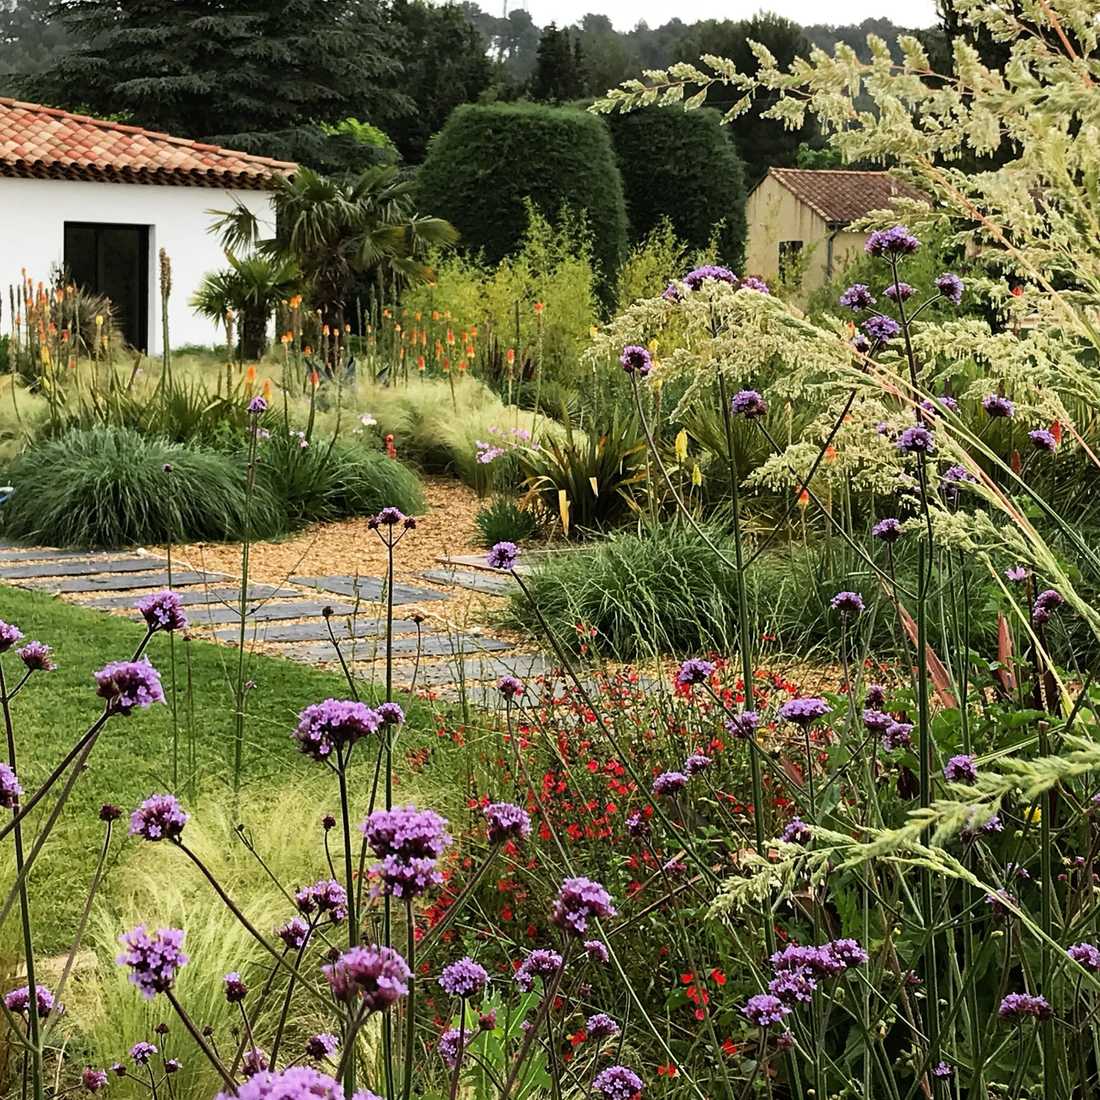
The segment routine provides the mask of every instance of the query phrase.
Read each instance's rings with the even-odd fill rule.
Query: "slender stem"
[[[405,898],[406,924],[407,922],[406,960],[410,973],[408,983],[408,994],[405,1005],[404,1068],[402,1087],[403,1100],[409,1100],[412,1088],[416,1027],[416,952],[415,919],[413,909],[413,900],[411,896]],[[463,1053],[460,1048],[459,1061]]]
[[[249,421],[249,443],[247,465],[244,527],[241,555],[241,576],[238,606],[239,621],[236,687],[236,708],[234,728],[233,790],[235,804],[240,794],[245,720],[245,646],[247,625],[249,564],[252,533],[251,526],[252,501],[255,487],[259,421],[258,414],[251,414]]]
[[[457,1057],[452,1071],[449,1100],[457,1100],[462,1064],[465,1052],[466,1004],[465,1000],[460,1000],[459,1039]]]
[[[225,1067],[206,1041],[200,1031],[180,1004],[173,991],[169,989],[164,992],[167,998],[188,1031],[202,1052],[222,1078],[225,1083],[230,1094],[237,1095],[237,1084],[229,1074]]]

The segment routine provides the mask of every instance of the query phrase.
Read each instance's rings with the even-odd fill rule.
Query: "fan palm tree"
[[[232,253],[254,248],[259,255],[295,262],[315,306],[331,321],[342,326],[346,306],[356,281],[364,276],[386,275],[408,283],[426,281],[433,276],[427,261],[431,248],[456,241],[458,232],[444,219],[423,216],[415,212],[414,184],[391,166],[374,166],[348,181],[329,178],[307,168],[299,168],[292,177],[277,177],[272,195],[277,230],[272,238],[262,237],[262,224],[253,212],[239,202],[231,211],[211,211],[217,218],[212,230],[221,234],[223,246]]]
[[[241,258],[227,250],[228,269],[207,274],[189,302],[196,312],[219,322],[224,322],[230,310],[240,318],[240,354],[243,359],[259,359],[266,349],[268,323],[277,304],[296,292],[301,282],[301,272],[291,259],[264,255],[257,253]]]

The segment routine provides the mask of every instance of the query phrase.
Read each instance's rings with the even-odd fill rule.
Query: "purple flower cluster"
[[[588,1039],[595,1041],[616,1037],[620,1032],[620,1028],[616,1021],[605,1013],[598,1013],[589,1017],[586,1022],[585,1029]]]
[[[932,430],[924,425],[913,425],[903,430],[897,437],[896,446],[899,451],[906,454],[919,454],[930,455],[935,453],[935,438]]]
[[[607,964],[610,959],[610,953],[605,942],[598,940],[585,940],[583,946],[586,956],[591,960],[603,964]]]
[[[24,637],[22,631],[17,627],[0,619],[0,653],[8,651]]]
[[[634,1100],[641,1095],[643,1083],[640,1077],[632,1070],[622,1065],[616,1065],[605,1068],[592,1080],[592,1090],[604,1100]]]
[[[242,1059],[241,1072],[246,1079],[251,1078],[268,1070],[270,1063],[268,1053],[259,1047],[253,1047],[246,1051]]]
[[[105,700],[108,713],[128,715],[136,708],[147,708],[156,703],[165,702],[158,672],[145,658],[137,661],[120,661],[110,663],[95,673],[97,695]]]
[[[14,771],[8,764],[0,763],[0,808],[11,809],[17,804],[19,796],[24,792]]]
[[[502,843],[507,840],[522,841],[527,839],[530,835],[532,827],[529,814],[519,806],[508,803],[492,803],[484,807],[483,812],[487,825],[487,838],[490,844]]]
[[[964,289],[963,280],[956,274],[949,272],[945,272],[935,279],[935,284],[941,295],[955,305],[960,305]]]
[[[682,663],[677,673],[676,681],[679,686],[684,687],[705,683],[709,680],[715,669],[714,663],[700,658],[689,658]]]
[[[868,960],[867,952],[854,939],[838,939],[819,946],[789,945],[771,956],[769,961],[776,974],[785,971],[805,971],[818,978],[835,977],[852,967],[865,964]]]
[[[814,697],[790,699],[778,709],[778,716],[780,720],[789,722],[804,728],[823,717],[831,713],[832,709],[824,699]]]
[[[525,691],[525,684],[515,676],[505,675],[499,678],[497,682],[497,689],[506,700],[513,700],[523,695]]]
[[[301,913],[311,917],[314,913],[326,914],[333,923],[341,922],[346,918],[348,910],[348,900],[345,888],[334,880],[319,880],[312,885],[299,889],[295,895],[295,904]]]
[[[367,843],[380,860],[371,870],[382,879],[386,891],[398,897],[418,896],[443,881],[436,860],[453,840],[446,830],[447,821],[431,810],[418,810],[412,805],[373,812],[362,827]]]
[[[1053,1010],[1046,998],[1041,995],[1034,995],[1026,993],[1011,993],[1004,997],[999,1006],[998,1013],[1001,1019],[1018,1022],[1028,1018],[1039,1020],[1049,1019],[1053,1014]]]
[[[180,597],[173,591],[166,589],[147,596],[139,600],[136,606],[151,632],[162,631],[177,631],[186,629],[188,622]]]
[[[308,706],[298,715],[298,725],[293,734],[302,752],[316,761],[324,761],[335,751],[349,748],[361,739],[377,731],[384,720],[378,712],[359,702],[329,698],[320,703]]]
[[[872,527],[872,536],[888,544],[896,543],[903,535],[902,522],[892,517],[888,517],[881,520]]]
[[[874,733],[883,734],[895,720],[890,714],[875,708],[867,707],[862,711],[862,718],[865,728]]]
[[[756,711],[746,710],[726,720],[725,728],[733,737],[744,740],[751,739],[760,724],[760,716]]]
[[[977,484],[978,479],[963,466],[958,464],[948,467],[942,474],[940,484],[940,490],[946,500],[952,504],[957,502],[960,488],[966,484]]]
[[[440,1037],[437,1048],[439,1054],[445,1065],[452,1070],[458,1065],[463,1053],[463,1037],[459,1028],[451,1028],[443,1033]]]
[[[711,758],[701,753],[695,753],[686,758],[682,766],[684,774],[690,777],[695,775],[709,768],[713,762]]]
[[[86,1091],[93,1094],[98,1092],[105,1087],[108,1081],[107,1073],[104,1070],[89,1066],[84,1069],[81,1076],[81,1084]]]
[[[314,1068],[305,1066],[291,1066],[279,1071],[263,1071],[251,1077],[233,1093],[218,1093],[214,1100],[344,1100],[343,1086],[334,1079]],[[378,1096],[367,1089],[354,1094],[352,1100],[379,1100]]]
[[[705,265],[691,271],[685,275],[682,281],[689,290],[697,290],[705,281],[713,281],[722,282],[733,285],[737,283],[737,277],[731,270],[723,266],[715,265]]]
[[[943,773],[947,781],[968,784],[977,782],[978,774],[974,757],[970,755],[960,754],[949,759],[943,769]]]
[[[267,411],[268,404],[265,398],[261,395],[256,395],[248,402],[247,411],[254,416],[258,416]]]
[[[959,408],[958,403],[954,398],[947,394],[942,394],[936,397],[923,400],[920,404],[921,409],[930,415],[934,416],[944,411],[957,412]]]
[[[147,1065],[154,1055],[158,1054],[158,1048],[155,1044],[145,1041],[139,1041],[130,1048],[129,1055],[134,1062],[139,1065]]]
[[[899,301],[903,302],[907,300],[916,293],[916,289],[911,285],[903,281],[898,281],[896,284],[892,283],[885,288],[883,292],[885,297],[895,302]]]
[[[817,981],[808,969],[799,968],[797,969],[780,971],[769,983],[767,991],[786,1006],[810,1003],[817,986]]]
[[[891,317],[879,314],[867,318],[862,324],[862,328],[867,337],[874,341],[885,343],[901,333],[901,325]]]
[[[901,721],[892,721],[887,727],[883,734],[882,743],[884,750],[891,751],[901,748],[907,748],[912,744],[913,723]]]
[[[238,973],[234,971],[226,974],[223,979],[223,986],[225,998],[228,1003],[240,1003],[245,999],[248,990],[246,985]]]
[[[865,243],[865,252],[869,255],[880,257],[885,256],[897,256],[913,254],[920,248],[920,242],[904,225],[896,225],[888,229],[872,232],[868,237]]]
[[[743,1015],[755,1026],[762,1028],[768,1028],[782,1022],[785,1017],[790,1014],[791,1009],[775,995],[770,993],[762,993],[751,996],[741,1010]]]
[[[1028,437],[1035,449],[1049,453],[1053,453],[1057,450],[1058,444],[1057,440],[1053,433],[1046,429],[1037,429],[1028,432]]]
[[[309,925],[299,917],[295,917],[276,930],[276,934],[289,949],[300,950],[308,940],[310,932]]]
[[[30,990],[28,985],[8,992],[4,997],[4,1005],[12,1013],[16,1015],[28,1015],[30,1007]],[[65,1010],[59,1005],[55,1006],[55,999],[51,991],[43,985],[36,983],[35,988],[35,999],[38,1017],[43,1020],[53,1012],[60,1014]]]
[[[754,419],[765,415],[767,411],[767,404],[764,398],[757,390],[745,389],[734,395],[730,402],[732,415],[742,416],[747,419]]]
[[[1095,973],[1100,973],[1100,948],[1086,942],[1082,942],[1071,946],[1067,950],[1067,955],[1085,969]]]
[[[689,777],[682,772],[670,771],[658,775],[654,780],[652,786],[652,793],[659,798],[674,795],[683,789],[689,781]]]
[[[805,845],[812,841],[812,827],[796,816],[786,825],[780,837],[784,842]]]
[[[148,999],[171,988],[177,971],[188,962],[188,956],[181,950],[185,932],[179,929],[161,928],[150,934],[142,924],[129,932],[121,935],[118,940],[124,949],[117,958],[118,964],[127,966],[130,970],[129,980],[138,987],[144,997]]]
[[[508,541],[503,541],[495,544],[489,552],[486,559],[488,565],[492,568],[509,571],[513,569],[519,556],[519,550],[515,543]]]
[[[609,894],[603,886],[585,877],[566,878],[561,887],[551,913],[552,922],[567,932],[581,937],[587,930],[589,921],[593,919],[609,919],[616,914]]]
[[[339,1040],[337,1036],[331,1033],[318,1033],[307,1038],[305,1045],[305,1053],[308,1058],[319,1060],[332,1055],[339,1048]]]
[[[988,415],[995,418],[1012,418],[1015,411],[1014,403],[1008,398],[1002,395],[994,393],[986,396],[982,399],[982,405]]]
[[[528,992],[532,989],[534,977],[542,978],[544,982],[561,971],[563,964],[563,958],[559,953],[548,949],[536,949],[530,953],[516,971],[514,975],[514,980],[521,990]]]
[[[383,702],[377,707],[375,712],[380,720],[382,725],[387,726],[398,726],[403,725],[406,719],[405,714],[400,705],[394,702]]]
[[[131,813],[129,835],[142,837],[151,841],[158,841],[164,839],[178,839],[189,818],[175,797],[167,794],[152,795]]]
[[[403,957],[392,949],[384,946],[370,945],[349,948],[333,963],[322,968],[335,997],[343,1002],[360,998],[368,1011],[384,1011],[401,998],[407,995],[411,973]]]
[[[749,275],[741,278],[739,286],[739,289],[746,289],[756,291],[763,294],[770,294],[770,290],[766,282],[762,279],[756,276]]]
[[[445,967],[438,980],[438,984],[449,996],[468,999],[478,996],[483,992],[488,981],[488,974],[484,967],[467,956]]]
[[[1047,623],[1057,609],[1063,605],[1065,601],[1059,592],[1053,589],[1047,589],[1040,593],[1036,598],[1033,604],[1031,617],[1034,624],[1041,625]]]
[[[31,640],[16,653],[28,671],[41,671],[48,672],[56,670],[56,666],[52,658],[52,651],[50,646],[36,640]]]
[[[875,304],[875,299],[869,287],[864,284],[852,284],[840,295],[839,304],[843,307],[856,312],[869,308]]]
[[[862,597],[859,593],[848,591],[843,591],[836,594],[830,602],[831,609],[845,616],[858,614],[864,611],[865,607]]]
[[[636,375],[640,377],[647,377],[652,370],[652,361],[650,353],[646,348],[636,345],[627,345],[623,350],[620,356],[620,363],[624,371],[629,375]]]

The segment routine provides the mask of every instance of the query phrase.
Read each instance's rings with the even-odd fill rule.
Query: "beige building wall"
[[[749,196],[746,207],[748,232],[745,272],[775,282],[779,276],[781,250],[787,242],[802,242],[797,261],[803,270],[801,295],[807,295],[844,269],[856,256],[863,245],[863,235],[842,230],[832,236],[830,273],[830,232],[827,221],[770,175]]]

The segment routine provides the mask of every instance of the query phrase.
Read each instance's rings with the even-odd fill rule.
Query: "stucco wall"
[[[3,304],[3,328],[6,332],[11,319],[7,317],[8,285],[19,282],[22,267],[33,280],[48,280],[52,266],[63,263],[65,221],[116,223],[149,226],[150,259],[149,314],[150,354],[160,351],[160,312],[157,256],[163,246],[172,261],[173,287],[169,305],[169,327],[171,344],[220,344],[224,338],[219,327],[193,313],[187,302],[205,274],[226,265],[216,237],[207,232],[212,220],[207,209],[229,209],[237,198],[266,222],[271,223],[270,197],[263,191],[223,191],[215,188],[1,178],[0,183],[0,300]]]
[[[778,276],[780,242],[802,240],[804,272],[801,290],[806,295],[821,286],[830,276],[829,228],[827,222],[772,177],[766,177],[747,200],[748,243],[746,253],[746,272],[773,280]],[[863,245],[863,236],[842,230],[832,238],[831,272],[838,275],[855,257]]]

